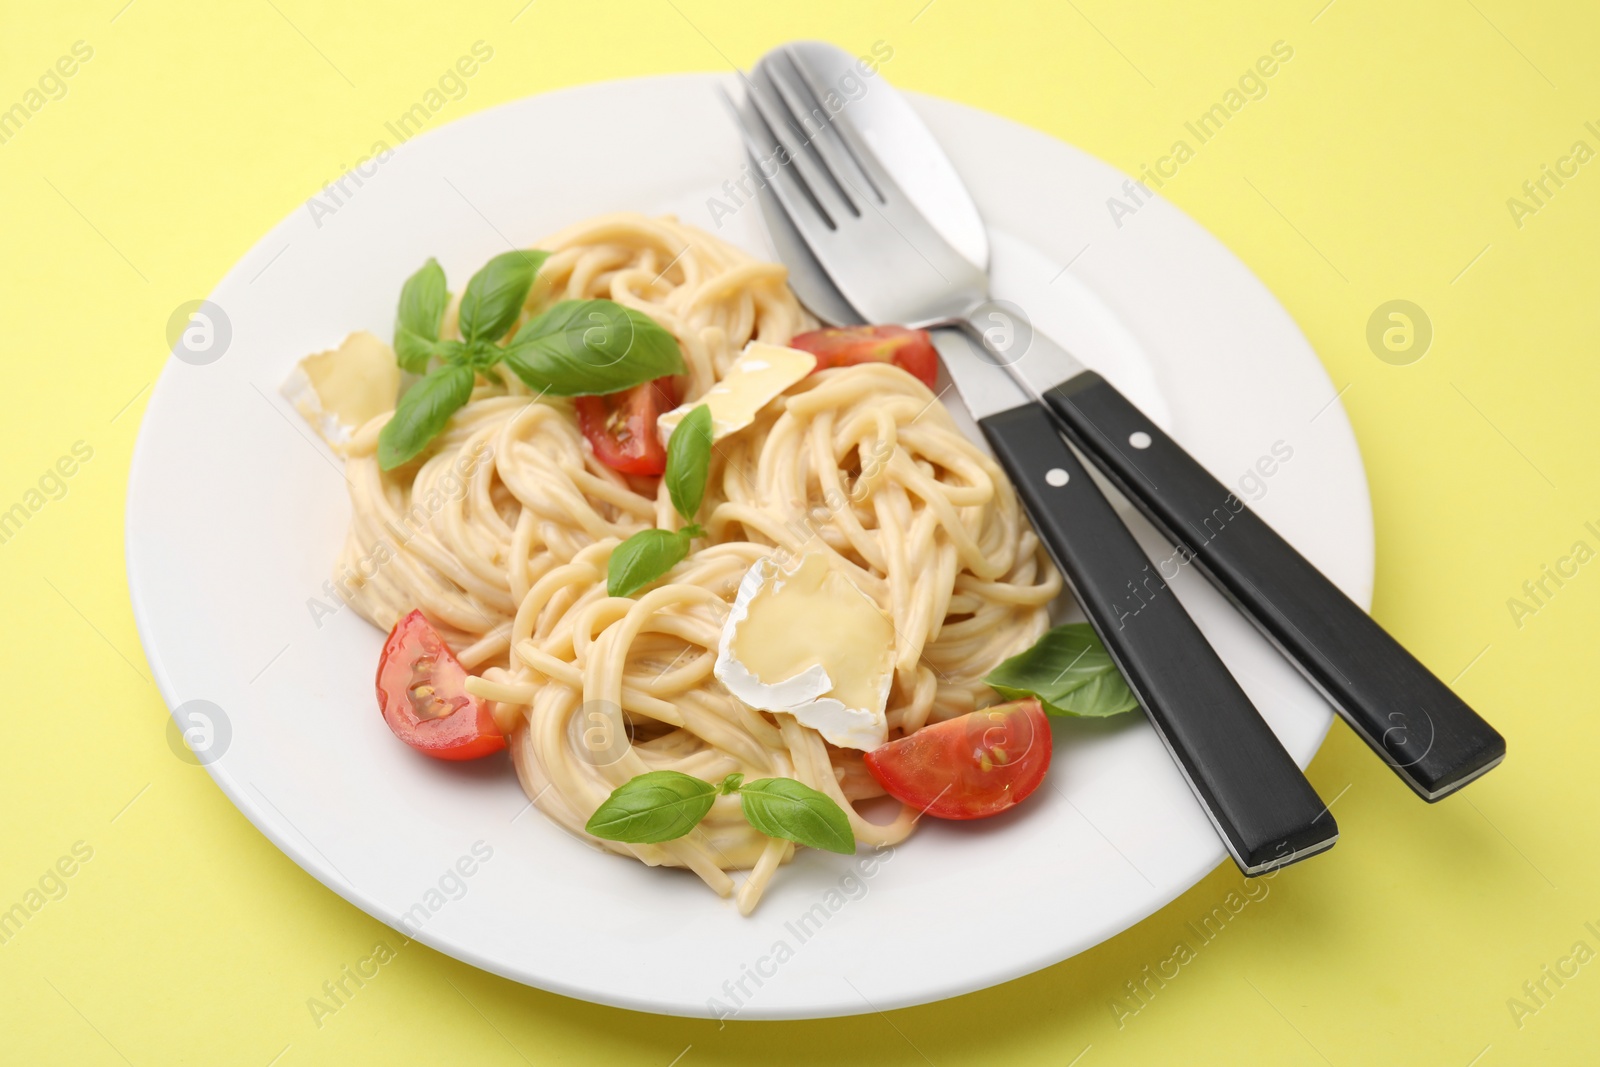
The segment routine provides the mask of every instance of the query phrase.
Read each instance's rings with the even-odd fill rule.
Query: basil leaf
[[[434,343],[433,348],[434,353],[440,357],[443,362],[454,365],[472,365],[470,357],[472,349],[468,344],[457,340],[443,340]]]
[[[988,674],[984,681],[1010,700],[1033,696],[1039,698],[1046,712],[1054,715],[1104,717],[1137,709],[1138,703],[1096,634],[1087,623],[1071,623],[1050,629],[1029,649],[1004,661]]]
[[[463,295],[459,311],[460,333],[466,341],[498,341],[514,325],[520,315],[536,274],[549,253],[535,250],[517,250],[494,257],[470,279]]]
[[[708,406],[701,404],[688,413],[678,424],[668,441],[665,471],[665,479],[673,505],[685,520],[692,521],[703,500],[707,482],[712,441],[712,417]]]
[[[414,458],[447,424],[451,415],[468,401],[476,377],[469,367],[447,366],[435,369],[419,380],[402,396],[394,414],[380,432],[378,458],[382,469],[390,470]]]
[[[506,364],[531,388],[560,396],[601,395],[617,392],[662,376],[685,373],[684,361],[674,336],[647,315],[606,299],[561,301],[522,326],[507,349]]]
[[[400,297],[394,333],[397,361],[403,369],[415,373],[424,373],[434,352],[429,342],[438,341],[440,327],[448,301],[445,274],[435,258],[431,258],[405,281]]]
[[[399,366],[404,370],[418,374],[425,373],[430,362],[435,355],[440,354],[441,343],[423,336],[397,324],[395,328],[394,341],[394,348]]]
[[[585,830],[596,838],[633,843],[657,843],[679,838],[693,830],[709,811],[717,794],[717,786],[680,772],[662,769],[636,776],[613,791],[586,823]]]
[[[700,533],[699,527],[691,526],[675,532],[659,529],[648,529],[630,536],[613,551],[609,561],[607,591],[612,597],[628,597],[661,577],[688,554],[692,537]]]
[[[790,778],[769,778],[743,784],[739,792],[744,816],[754,828],[767,836],[786,839],[807,846],[849,855],[856,852],[856,842],[847,817],[839,805],[826,795]]]
[[[745,776],[741,773],[735,772],[728,774],[717,787],[719,792],[724,795],[730,795],[738,792]]]

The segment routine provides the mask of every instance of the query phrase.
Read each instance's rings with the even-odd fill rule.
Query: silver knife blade
[[[1085,364],[1045,334],[1035,329],[1020,308],[1013,304],[990,300],[968,314],[966,323],[985,337],[988,344],[987,358],[1001,365],[1033,399],[1040,400],[1044,393],[1089,369]]]
[[[1032,400],[1011,377],[993,363],[977,343],[958,327],[937,327],[930,330],[930,335],[956,390],[975,421],[1028,404]]]

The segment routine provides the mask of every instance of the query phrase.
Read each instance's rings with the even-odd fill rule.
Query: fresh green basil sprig
[[[1137,709],[1138,703],[1104,646],[1088,623],[1069,623],[1048,630],[1031,648],[1000,663],[983,680],[1007,699],[1037,697],[1048,714],[1065,716],[1104,717]]]
[[[596,837],[631,843],[657,843],[682,837],[691,831],[708,813],[717,794],[716,786],[678,771],[652,771],[635,777],[616,789],[588,820],[585,830]]]
[[[812,847],[849,855],[856,851],[854,836],[844,812],[832,799],[794,779],[779,777],[758,780],[743,784],[739,790],[743,813],[747,821],[758,831],[770,837],[782,838]]]
[[[684,373],[685,368],[676,338],[646,314],[607,299],[560,301],[522,326],[506,347],[505,362],[529,386],[557,396],[603,395],[618,392],[660,377]]]
[[[648,529],[630,536],[613,551],[608,567],[607,591],[610,596],[627,597],[655,581],[687,556],[693,538],[703,536],[704,530],[692,521],[703,500],[708,478],[712,431],[712,419],[709,408],[702,404],[690,411],[675,428],[669,439],[664,479],[675,509],[690,524],[679,530]]]
[[[397,361],[403,369],[422,376],[401,398],[394,415],[379,435],[379,466],[390,470],[415,458],[468,400],[477,375],[498,379],[497,365],[504,364],[531,388],[560,397],[614,393],[656,378],[685,372],[682,355],[673,336],[647,315],[607,300],[562,300],[524,324],[508,342],[503,341],[520,318],[535,276],[549,254],[545,251],[513,251],[494,257],[470,279],[462,295],[458,318],[461,340],[439,338],[448,299],[445,274],[433,258],[407,280],[401,291],[394,333]]]
[[[429,363],[438,351],[440,329],[448,300],[445,274],[435,258],[431,258],[406,281],[402,289],[394,332],[397,361],[403,369],[416,374],[425,373]]]
[[[708,478],[712,442],[713,422],[709,408],[703,403],[689,412],[677,426],[669,439],[664,477],[675,509],[687,520],[692,521],[703,500]]]
[[[771,778],[745,782],[741,774],[731,774],[716,785],[677,771],[653,771],[634,777],[613,791],[586,823],[586,831],[597,837],[630,843],[659,843],[685,836],[704,819],[718,795],[739,795],[744,818],[760,833],[811,847],[849,855],[856,851],[855,838],[844,810],[828,796],[791,778]]]
[[[687,556],[693,538],[704,534],[700,526],[692,524],[675,531],[654,528],[641,531],[624,540],[612,553],[608,567],[607,591],[610,596],[629,597],[658,579]]]

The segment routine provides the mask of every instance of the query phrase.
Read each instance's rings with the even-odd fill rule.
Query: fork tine
[[[792,86],[787,98],[774,83],[770,70],[759,70],[746,81],[747,94],[737,102],[723,94],[749,153],[757,159],[768,201],[763,206],[785,216],[820,268],[856,312],[868,321],[918,323],[941,321],[977,302],[986,291],[987,277],[948,245],[893,182],[879,180],[884,202],[854,186],[859,200],[853,204],[818,150],[794,141],[799,127],[791,101],[805,101],[808,95]],[[821,100],[813,79],[808,96]],[[875,160],[859,171],[871,176]],[[835,130],[843,132],[844,123],[836,123]]]
[[[848,192],[811,145],[811,138],[767,73],[758,68],[747,79],[747,99],[783,149],[789,166],[798,171],[820,205],[835,220],[860,213]]]
[[[784,45],[763,57],[756,67],[765,73],[796,115],[803,116],[802,123],[811,134],[810,142],[832,173],[851,189],[860,201],[875,200],[881,204],[885,199],[878,185],[862,166],[851,146],[842,139],[836,118],[847,106],[834,113],[825,104],[826,94],[819,91],[798,61],[792,48]]]
[[[882,165],[873,149],[864,141],[849,115],[848,102],[831,116],[829,125],[839,138],[843,149],[862,174],[880,203],[887,204],[894,196],[905,197],[899,185]],[[802,49],[790,43],[777,50],[783,53],[812,96],[820,102],[825,99],[828,91],[815,68],[808,62]]]
[[[765,120],[751,104],[741,105],[720,85],[716,90],[733,119],[757,172],[758,180],[765,181],[777,197],[783,210],[801,229],[812,230],[816,227],[803,225],[804,218],[815,218],[828,230],[834,230],[837,224],[819,201],[803,177],[793,167],[782,161],[786,150],[773,134]],[[773,173],[769,176],[764,161],[773,162]]]

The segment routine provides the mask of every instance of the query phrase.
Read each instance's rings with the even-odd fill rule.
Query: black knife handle
[[[1087,473],[1043,407],[1030,403],[981,420],[979,425],[1022,497],[1036,530],[1067,579],[1082,608],[1244,873],[1259,874],[1330,847],[1338,837],[1335,820]]]
[[[1174,544],[1187,551],[1204,572],[1309,677],[1357,733],[1425,800],[1435,801],[1489,770],[1505,757],[1505,739],[1230,491],[1097,373],[1088,370],[1049,390],[1043,399],[1061,420],[1068,436]]]

